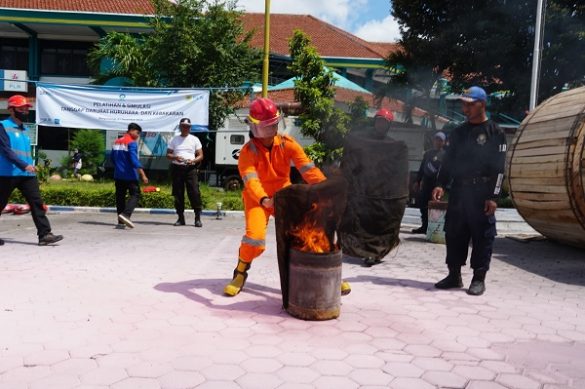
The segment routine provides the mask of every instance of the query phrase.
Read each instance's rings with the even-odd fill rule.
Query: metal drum
[[[298,251],[290,248],[289,279],[289,288],[287,312],[293,316],[305,320],[325,320],[337,318],[340,314],[341,280],[342,252],[338,250],[334,252],[321,254]]]

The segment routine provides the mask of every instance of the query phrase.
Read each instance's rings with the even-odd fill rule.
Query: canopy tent
[[[371,94],[371,92],[337,73],[334,72],[333,75],[334,82],[334,86],[338,88],[342,88],[351,90],[367,94]],[[294,77],[274,86],[268,88],[269,91],[274,91],[288,89],[294,89],[297,78],[298,77]]]

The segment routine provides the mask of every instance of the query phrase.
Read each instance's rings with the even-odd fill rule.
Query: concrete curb
[[[75,206],[61,206],[49,205],[48,208],[50,212],[64,212],[87,213],[116,213],[116,208],[112,207],[97,207]],[[144,214],[164,214],[175,215],[176,213],[174,209],[155,208],[136,208],[133,213]],[[243,217],[243,211],[221,211],[221,217]],[[202,216],[217,216],[217,210],[202,210]],[[194,210],[185,210],[185,213],[189,214],[193,214]]]
[[[525,234],[530,234],[541,235],[531,227],[518,213],[515,209],[498,209],[496,212],[497,227],[498,235]],[[421,222],[419,209],[415,208],[407,208],[401,223],[402,226],[420,226]]]
[[[515,209],[500,209],[496,212],[498,235],[520,234],[539,234],[528,225]],[[111,207],[94,207],[72,206],[57,206],[51,205],[47,207],[52,212],[98,213],[115,213],[117,208]],[[420,213],[418,209],[414,208],[406,208],[406,209],[401,225],[406,228],[413,228],[420,225]],[[169,215],[175,215],[175,209],[153,208],[136,208],[134,212],[138,214]],[[236,217],[243,218],[245,212],[241,211],[221,211],[221,217]],[[202,210],[202,216],[217,217],[217,211],[215,210]],[[189,214],[193,214],[193,210],[186,210],[185,213]]]

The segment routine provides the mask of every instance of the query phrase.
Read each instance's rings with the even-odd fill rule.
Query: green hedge
[[[50,183],[41,186],[41,194],[45,203],[50,205],[73,206],[110,207],[115,207],[115,191],[114,184],[86,183],[73,182],[71,183]],[[243,204],[240,192],[223,192],[215,188],[210,188],[201,184],[201,196],[204,209],[216,209],[216,202],[222,202],[222,210],[243,210]],[[174,208],[174,199],[168,186],[162,186],[160,192],[143,193],[139,203],[139,207],[150,208]],[[9,200],[10,203],[17,203],[22,205],[25,201],[20,192],[15,190]]]

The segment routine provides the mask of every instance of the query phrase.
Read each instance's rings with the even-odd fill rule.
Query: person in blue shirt
[[[116,205],[118,217],[118,228],[123,228],[125,227],[134,228],[134,224],[130,219],[133,212],[138,203],[140,196],[139,175],[144,184],[148,184],[148,179],[139,160],[137,140],[139,139],[142,129],[137,123],[130,123],[126,134],[122,137],[116,140],[113,146],[111,156],[114,167],[114,176],[116,192]],[[126,202],[126,194],[129,193],[129,197]]]
[[[56,243],[62,240],[64,236],[52,234],[50,224],[46,214],[36,174],[36,168],[32,159],[30,139],[23,124],[28,118],[30,105],[25,97],[21,95],[13,95],[8,100],[8,109],[10,117],[0,122],[0,211],[5,208],[14,189],[18,188],[31,208],[31,214],[37,230],[38,244],[42,246]],[[4,245],[4,241],[0,239],[0,245]]]

